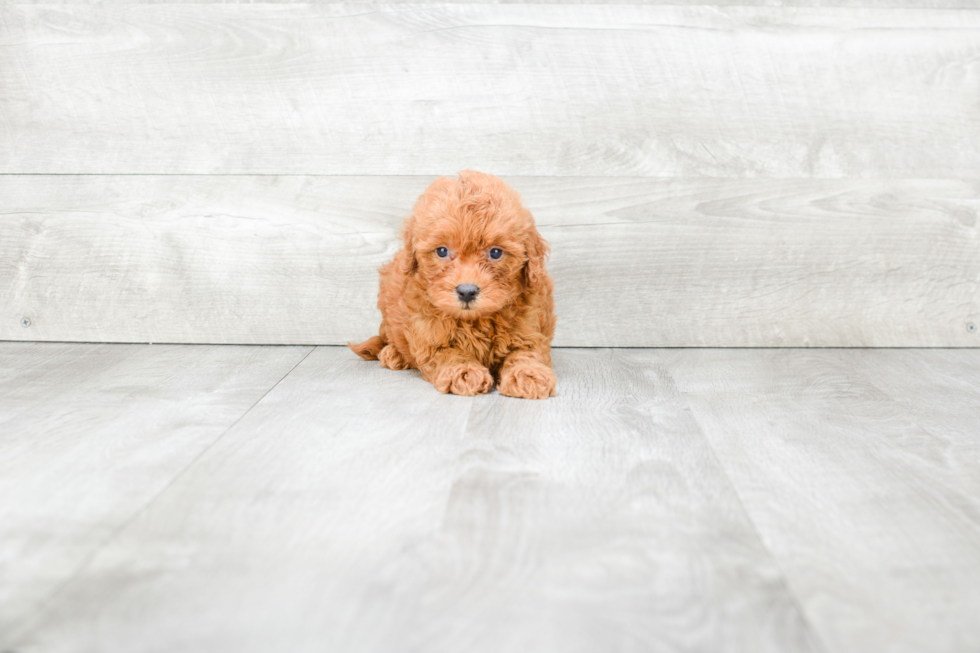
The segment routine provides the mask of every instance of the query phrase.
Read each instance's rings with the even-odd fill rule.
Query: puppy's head
[[[405,224],[403,235],[405,247],[409,253],[406,274],[414,275],[421,283],[430,302],[446,314],[461,319],[473,319],[493,313],[518,300],[522,294],[533,290],[542,280],[548,247],[537,231],[531,213],[524,208],[517,193],[494,175],[464,170],[456,180],[442,178],[436,181],[423,193]]]

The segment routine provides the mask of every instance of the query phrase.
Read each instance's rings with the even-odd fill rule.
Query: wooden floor
[[[336,347],[163,346],[0,342],[0,652],[516,651],[520,652],[689,651],[977,651],[980,639],[980,350],[560,349],[554,354],[560,395],[543,403],[514,400],[495,393],[474,399],[440,395],[414,372],[390,372]]]

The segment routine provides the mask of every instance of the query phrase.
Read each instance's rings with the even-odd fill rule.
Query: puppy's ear
[[[545,272],[545,262],[550,251],[548,243],[540,236],[535,227],[532,226],[524,243],[527,259],[522,272],[523,281],[526,287],[531,288],[536,286],[541,280]]]
[[[405,276],[410,276],[414,275],[418,268],[418,263],[414,246],[415,216],[413,213],[405,220],[402,230],[402,236],[404,252],[401,262],[400,273]]]

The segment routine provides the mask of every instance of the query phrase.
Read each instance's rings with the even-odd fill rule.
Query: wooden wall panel
[[[980,175],[980,74],[980,11],[873,9],[609,5],[480,5],[170,4],[162,5],[0,5],[0,173],[227,173],[369,175],[442,175],[468,166],[504,175],[538,175],[775,178],[970,178]]]
[[[967,331],[968,323],[980,324],[980,183],[945,180],[664,180],[637,178],[511,178],[507,180],[522,193],[554,251],[550,268],[557,284],[558,330],[554,344],[570,346],[979,346],[980,333]],[[0,175],[0,339],[147,342],[308,343],[337,344],[375,334],[377,269],[397,248],[397,228],[430,177],[167,176]]]

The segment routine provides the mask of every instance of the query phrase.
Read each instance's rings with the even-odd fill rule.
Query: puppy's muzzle
[[[474,300],[480,292],[478,286],[471,284],[461,284],[456,287],[456,293],[460,301],[467,305]]]

